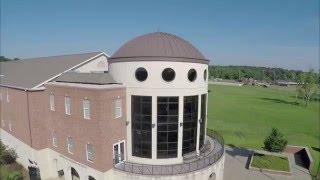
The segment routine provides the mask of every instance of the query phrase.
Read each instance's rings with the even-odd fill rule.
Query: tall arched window
[[[200,132],[199,143],[199,147],[202,147],[204,143],[205,137],[205,132],[206,128],[205,130],[206,122],[206,109],[207,94],[202,94],[201,97],[201,110],[200,114],[201,118],[200,125]]]
[[[158,97],[157,100],[157,110],[158,108],[157,115],[157,158],[173,158],[177,157],[178,137],[178,126],[179,110],[178,112],[179,106],[179,98],[177,97]]]
[[[198,97],[197,95],[195,96],[186,96],[184,97],[184,101],[183,128],[183,154],[191,152],[196,150],[197,133],[198,115]]]
[[[131,105],[132,137],[132,155],[134,156],[147,158],[151,158],[152,154],[152,132],[151,134],[152,126],[152,97],[150,96],[132,96],[131,101]]]

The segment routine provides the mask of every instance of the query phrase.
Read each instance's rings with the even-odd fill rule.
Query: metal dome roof
[[[200,52],[200,51],[191,44],[185,40],[175,35],[167,33],[159,32],[155,32],[139,36],[131,40],[126,43],[121,47],[112,55],[110,59],[110,63],[118,62],[139,61],[173,61],[201,63],[208,64],[209,62]]]

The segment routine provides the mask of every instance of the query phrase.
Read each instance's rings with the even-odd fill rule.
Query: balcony
[[[187,173],[199,170],[207,167],[212,165],[221,159],[224,153],[224,141],[222,137],[218,133],[211,131],[207,131],[207,139],[205,145],[201,148],[199,156],[195,153],[187,154],[184,158],[184,162],[180,164],[164,165],[157,165],[141,164],[124,161],[113,166],[115,169],[129,173],[145,175],[174,175]]]

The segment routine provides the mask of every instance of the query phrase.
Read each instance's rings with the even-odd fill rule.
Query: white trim
[[[65,73],[76,68],[81,66],[93,60],[102,55],[106,56],[107,58],[111,57],[109,55],[103,52],[102,52],[98,54],[97,55],[90,58],[91,59],[86,60],[79,64],[77,64],[77,65],[70,68],[64,71],[63,72],[56,75],[41,83],[31,88],[32,89],[38,88],[48,82],[58,77],[64,73]]]

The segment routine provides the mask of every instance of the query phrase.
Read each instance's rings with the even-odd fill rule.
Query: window
[[[65,114],[70,115],[71,113],[71,100],[69,96],[65,96]]]
[[[114,164],[117,164],[124,161],[125,159],[125,143],[126,142],[123,141],[119,142],[113,145],[113,154]]]
[[[197,77],[197,73],[195,69],[190,69],[188,72],[188,77],[189,81],[193,82],[196,78]]]
[[[88,180],[96,180],[94,177],[90,176],[89,175]]]
[[[207,69],[205,69],[204,72],[204,81],[208,80],[207,79]]]
[[[8,126],[10,131],[12,131],[12,127],[11,120],[9,120]]]
[[[67,139],[67,148],[69,153],[72,154],[73,154],[74,149],[74,145],[73,138],[69,136]]]
[[[49,99],[50,105],[50,109],[51,111],[55,111],[55,103],[54,94],[51,93]]]
[[[71,168],[71,178],[72,180],[76,179],[80,179],[80,177],[77,171],[72,167]]]
[[[146,69],[141,67],[137,69],[135,73],[135,76],[138,81],[142,81],[141,82],[146,80],[148,76],[148,73]]]
[[[90,119],[90,101],[86,99],[84,100],[83,101],[83,113],[84,119]]]
[[[59,146],[58,145],[57,139],[55,131],[52,131],[52,145],[55,147]]]
[[[93,145],[88,143],[86,146],[87,154],[87,160],[93,162],[94,160],[94,150]]]
[[[157,100],[157,106],[158,111],[157,120],[157,158],[161,159],[162,158],[173,158],[177,157],[178,137],[178,121],[179,113],[178,109],[179,103],[179,98],[177,97],[158,97]]]
[[[201,112],[200,112],[201,114],[200,129],[199,146],[200,147],[202,147],[204,143],[205,136],[206,116],[206,108],[207,94],[202,94],[201,97]]]
[[[151,133],[152,125],[152,97],[150,96],[132,96],[131,99],[131,117],[132,123],[132,155],[134,156],[146,158],[151,158],[152,154],[151,146],[152,144],[152,137]]]
[[[7,94],[6,98],[6,101],[9,102],[10,102],[9,90],[7,89],[6,93],[7,92],[6,96]]]
[[[198,115],[198,96],[185,96],[184,99],[184,105],[183,124],[183,154],[191,152],[195,150],[196,148],[197,133]]]
[[[1,123],[2,127],[5,127],[5,122],[2,118]]]
[[[120,99],[116,99],[115,102],[115,118],[119,118],[122,117],[122,100]]]
[[[162,73],[162,77],[165,81],[169,82],[173,80],[174,80],[175,76],[175,71],[171,68],[167,68],[165,69],[164,69]]]

